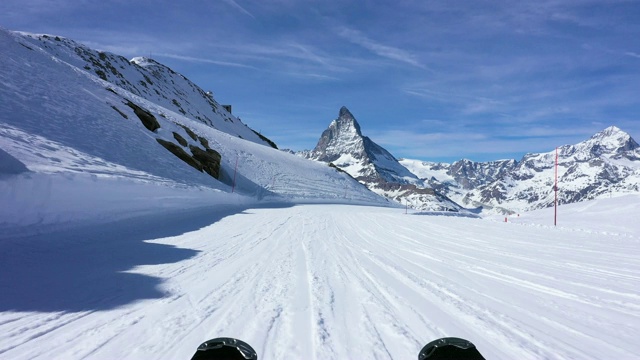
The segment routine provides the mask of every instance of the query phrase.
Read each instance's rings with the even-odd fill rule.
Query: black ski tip
[[[474,344],[467,340],[453,337],[448,337],[435,340],[429,343],[423,347],[418,356],[418,360],[435,360],[450,359],[473,360],[485,360],[476,348]]]
[[[257,354],[253,348],[247,343],[239,339],[221,337],[206,341],[199,346],[195,354],[193,355],[192,360],[258,360]]]

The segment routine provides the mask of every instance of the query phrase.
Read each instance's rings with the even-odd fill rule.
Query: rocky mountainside
[[[490,183],[500,178],[506,173],[511,170],[517,165],[517,161],[513,160],[502,160],[487,162],[476,162],[466,159],[459,160],[451,164],[447,163],[440,163],[406,159],[400,159],[399,162],[417,176],[427,182],[432,187],[441,193],[461,204],[465,196],[469,191]]]
[[[443,163],[423,162],[415,160],[401,160],[401,163],[419,177],[427,181],[436,189],[466,207],[484,207],[496,212],[509,213],[527,211],[552,206],[554,201],[553,187],[555,174],[555,150],[547,153],[525,155],[520,161],[508,160],[481,163],[463,160],[450,164]],[[594,135],[589,139],[574,145],[566,145],[558,148],[558,189],[559,204],[571,203],[624,193],[640,191],[640,147],[630,135],[616,127],[612,126]]]
[[[616,127],[612,126],[596,134],[586,141],[573,145],[566,145],[558,148],[558,200],[560,204],[571,203],[603,197],[611,196],[616,193],[640,192],[640,146],[628,134]],[[524,211],[553,206],[554,194],[553,190],[554,178],[555,150],[547,153],[525,155],[515,168],[491,184],[483,185],[468,193],[463,201],[468,204],[477,202],[502,207],[516,211]]]
[[[69,39],[57,36],[14,32],[18,41],[26,48],[43,50],[50,54],[56,61],[66,63],[77,69],[93,74],[114,85],[108,89],[116,93],[122,89],[174,112],[201,122],[223,132],[257,143],[275,147],[275,144],[243,123],[229,111],[229,107],[222,106],[213,98],[212,94],[205,91],[185,77],[166,66],[152,59],[139,57],[129,60],[119,55],[95,50]]]
[[[360,126],[353,115],[346,107],[341,107],[338,118],[332,121],[329,126],[322,134],[315,148],[310,151],[300,151],[297,155],[313,160],[329,163],[346,172],[373,191],[379,194],[403,204],[409,204],[414,208],[422,210],[441,211],[459,211],[461,207],[435,190],[425,182],[399,163],[397,159],[385,149],[363,135]]]

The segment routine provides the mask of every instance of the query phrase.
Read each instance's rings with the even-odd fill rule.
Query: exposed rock
[[[126,119],[128,119],[128,116],[117,108],[117,107],[112,105],[111,107],[123,117]]]
[[[184,125],[180,124],[177,124],[184,129],[189,136],[190,137],[195,141],[198,141],[198,137],[191,129]]]
[[[198,138],[200,142],[204,147],[206,149],[210,148],[209,147],[209,144],[207,139],[203,137],[199,136],[198,137]]]
[[[179,146],[171,142],[160,139],[155,140],[176,156],[185,162],[199,171],[203,171],[203,165],[199,161],[195,159]]]
[[[173,132],[173,135],[176,141],[178,141],[178,143],[184,147],[187,147],[188,143],[182,136],[175,132]]]
[[[159,128],[160,128],[160,125],[156,118],[147,110],[142,108],[139,106],[128,100],[127,101],[126,105],[132,108],[134,112],[138,117],[144,126],[149,130],[153,132]]]
[[[193,154],[193,158],[197,161],[202,164],[203,170],[214,178],[218,179],[219,175],[221,156],[219,153],[212,149],[203,150],[196,146],[190,145],[189,148]]]
[[[252,130],[258,137],[267,143],[273,148],[276,149],[278,149],[277,145],[271,140],[266,137],[260,133],[254,130]]]

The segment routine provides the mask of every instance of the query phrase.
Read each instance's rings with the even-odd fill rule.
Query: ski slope
[[[442,336],[457,336],[472,340],[487,359],[572,359],[635,358],[640,352],[637,336],[640,331],[640,262],[637,256],[640,232],[637,226],[624,234],[593,230],[579,231],[584,223],[575,221],[559,228],[460,217],[413,215],[399,209],[323,204],[207,208],[140,217],[107,224],[0,242],[0,273],[13,275],[0,277],[0,359],[63,359],[187,359],[201,341],[218,336],[238,337],[252,344],[262,359],[414,359],[424,343]]]
[[[237,337],[249,342],[264,359],[415,359],[420,348],[429,341],[442,336],[459,336],[473,341],[488,359],[539,358],[633,358],[640,354],[640,282],[638,196],[634,195],[560,207],[559,227],[551,227],[549,209],[509,219],[454,217],[436,213],[407,215],[348,176],[333,169],[212,128],[94,76],[33,42],[23,43],[16,34],[0,31],[0,137],[0,359],[189,359],[200,342],[218,336]],[[187,125],[222,155],[220,182],[190,167],[160,146],[155,139],[171,139],[173,131],[188,137],[179,125]],[[127,98],[157,115],[161,128],[151,134],[122,103]]]

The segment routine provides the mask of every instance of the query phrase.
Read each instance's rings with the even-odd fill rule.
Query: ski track
[[[246,210],[198,230],[173,237],[146,240],[150,243],[166,244],[200,251],[195,257],[171,264],[137,266],[127,272],[162,278],[163,298],[133,302],[110,310],[73,312],[0,312],[0,358],[23,359],[55,358],[188,359],[201,341],[220,336],[238,337],[250,343],[263,359],[303,358],[308,359],[414,359],[422,346],[437,337],[456,336],[472,340],[486,358],[554,359],[631,358],[640,353],[635,337],[640,331],[640,265],[635,257],[637,238],[612,234],[558,231],[468,218],[405,215],[400,209],[331,205],[308,205],[289,207]]]

